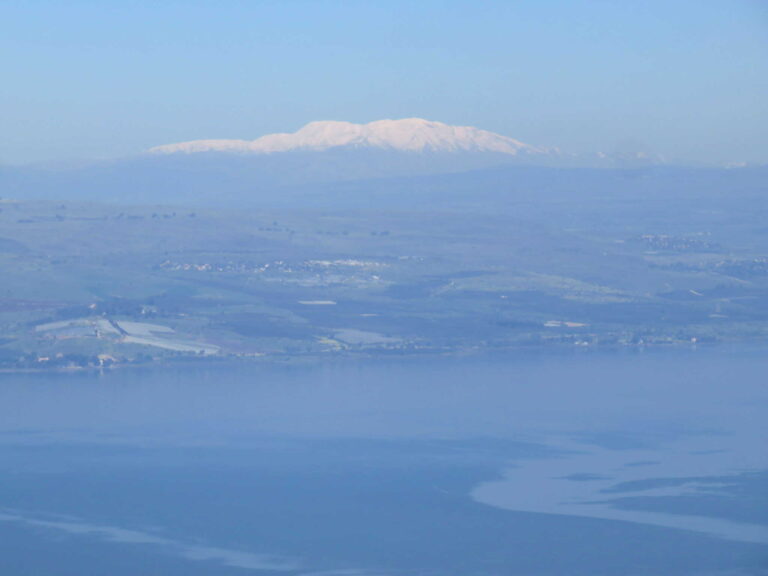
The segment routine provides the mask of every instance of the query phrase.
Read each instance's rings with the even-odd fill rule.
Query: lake
[[[95,373],[0,374],[0,575],[244,575],[248,573],[332,576],[405,575],[768,575],[768,355],[764,349],[721,348],[636,352],[523,353],[465,358],[395,358],[376,360],[329,360],[310,364],[204,363]]]

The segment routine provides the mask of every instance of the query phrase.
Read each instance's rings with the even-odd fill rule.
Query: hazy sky
[[[0,163],[112,157],[135,153],[154,145],[199,138],[254,138],[269,132],[293,131],[311,120],[336,119],[358,122],[416,116],[456,124],[477,126],[530,142],[582,153],[636,146],[684,162],[768,162],[768,0],[561,1],[297,1],[25,1],[0,1]]]

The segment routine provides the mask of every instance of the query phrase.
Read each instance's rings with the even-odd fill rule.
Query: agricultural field
[[[214,210],[205,208],[5,201],[0,206],[0,363],[4,369],[40,369],[157,361],[191,357],[295,358],[334,354],[444,354],[547,345],[584,347],[678,345],[764,338],[768,311],[767,231],[751,222],[734,223],[736,208],[713,202],[686,216],[684,229],[674,223],[682,220],[650,205],[638,214],[627,201],[587,211],[578,201],[558,201],[498,203],[496,209],[478,210],[472,206],[428,211],[348,208]]]

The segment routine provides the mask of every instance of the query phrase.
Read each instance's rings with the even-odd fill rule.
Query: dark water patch
[[[604,480],[610,480],[610,477],[605,475],[589,473],[576,473],[561,477],[560,478],[562,479],[579,482],[584,482]]]
[[[623,509],[649,511],[683,515],[706,516],[753,524],[768,524],[768,471],[757,472],[731,476],[692,478],[659,479],[621,484],[603,492],[614,493],[648,490],[655,488],[674,487],[694,483],[698,486],[697,490],[673,496],[629,496],[612,500],[613,505]]]
[[[284,557],[297,558],[309,571],[359,567],[394,573],[413,572],[440,574],[534,573],[539,574],[627,574],[629,566],[664,574],[694,574],[738,565],[750,570],[759,567],[761,547],[715,541],[687,533],[616,522],[509,512],[477,504],[466,495],[478,480],[494,473],[490,461],[506,453],[532,455],[532,447],[496,444],[435,442],[377,442],[277,443],[246,450],[207,447],[153,450],[126,447],[108,454],[105,448],[73,447],[54,458],[61,468],[8,474],[0,490],[0,501],[21,510],[44,510],[95,525],[115,525],[180,541],[235,550],[257,550]],[[69,547],[79,567],[95,554],[94,566],[123,561],[137,573],[179,573],[179,561],[151,546],[95,542],[93,538],[36,530],[37,550],[50,550],[53,558]],[[25,527],[4,542],[17,542],[10,559],[18,566],[33,550]],[[191,561],[189,574],[229,573],[229,569]],[[141,548],[144,561],[132,554]],[[65,570],[40,573],[70,574]],[[13,458],[2,459],[13,467]]]

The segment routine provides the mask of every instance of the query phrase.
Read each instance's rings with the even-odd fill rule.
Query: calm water
[[[335,576],[394,575],[653,575],[664,574],[727,575],[768,574],[768,358],[764,350],[701,350],[636,354],[558,354],[489,358],[326,362],[311,366],[252,366],[180,367],[93,374],[0,376],[0,575],[191,575],[269,573]]]

